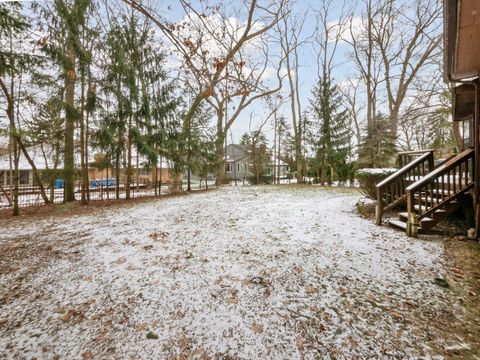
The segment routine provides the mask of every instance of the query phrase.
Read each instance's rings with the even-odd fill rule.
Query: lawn
[[[271,187],[227,187],[207,192],[135,203],[20,218],[0,220],[0,358],[104,359],[108,358],[187,359],[235,358],[244,359],[375,358],[392,356],[398,358],[479,356],[478,311],[478,271],[463,267],[452,254],[460,246],[441,238],[411,239],[387,227],[379,227],[356,214],[355,203],[361,195],[350,189],[291,186]],[[435,278],[447,279],[450,288],[440,287]]]

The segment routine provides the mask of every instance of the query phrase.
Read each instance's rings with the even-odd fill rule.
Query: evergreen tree
[[[257,184],[264,182],[269,182],[269,175],[270,177],[269,169],[270,155],[268,151],[268,147],[266,137],[259,129],[250,134],[246,133],[242,135],[241,144],[246,145],[250,158],[252,164],[251,169],[253,176],[248,180],[252,183]]]
[[[370,167],[375,168],[388,167],[391,163],[392,157],[396,154],[395,139],[391,132],[390,125],[387,117],[383,113],[379,113],[374,117],[372,125],[366,128],[366,134],[363,138],[359,146],[359,160],[358,160],[360,167]]]
[[[64,161],[64,201],[69,202],[75,200],[75,169],[74,156],[75,148],[74,139],[75,125],[79,122],[81,114],[75,102],[75,93],[78,76],[77,67],[79,62],[85,63],[88,55],[83,47],[80,39],[80,35],[85,25],[85,18],[88,7],[91,6],[92,0],[73,0],[72,2],[65,0],[54,0],[54,6],[56,14],[54,16],[59,26],[50,34],[58,39],[57,43],[48,42],[45,48],[48,54],[61,66],[65,90],[64,100],[65,108],[65,132]],[[54,47],[49,45],[53,43]]]
[[[312,114],[317,125],[318,131],[316,138],[313,143],[315,156],[310,165],[315,169],[321,183],[326,183],[331,184],[335,178],[343,177],[343,172],[351,152],[351,147],[350,142],[351,132],[348,121],[348,111],[343,107],[342,96],[336,85],[331,84],[330,80],[320,79],[313,91],[313,99],[311,100]]]
[[[163,69],[165,56],[154,35],[149,22],[141,23],[134,12],[113,20],[106,38],[104,71],[105,77],[102,82],[104,92],[107,99],[107,108],[98,135],[102,147],[110,154],[114,163],[117,182],[117,197],[119,196],[120,166],[125,169],[125,178],[126,198],[130,198],[130,190],[133,176],[132,149],[136,149],[138,155],[147,156],[149,165],[156,169],[159,156],[168,155],[180,148],[181,138],[171,130],[178,129],[177,119],[171,115],[177,103],[171,98],[172,86],[165,83],[166,75]],[[181,171],[182,165],[174,163],[174,171]]]

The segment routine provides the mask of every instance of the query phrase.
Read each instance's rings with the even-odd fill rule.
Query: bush
[[[249,176],[248,178],[248,182],[253,185],[267,184],[268,185],[272,183],[273,177],[272,175],[261,175],[259,181],[261,182],[257,183],[257,179],[256,176]]]
[[[365,196],[372,199],[376,199],[376,184],[377,184],[389,176],[397,171],[397,169],[389,168],[365,168],[357,171],[356,176],[359,182],[361,191]]]

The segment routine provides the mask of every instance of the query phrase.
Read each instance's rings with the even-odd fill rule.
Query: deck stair
[[[377,196],[376,219],[379,226],[383,221],[383,214],[394,207],[406,203],[407,211],[398,214],[398,219],[391,219],[387,222],[392,226],[406,231],[409,236],[415,236],[422,233],[431,233],[434,226],[440,221],[447,217],[461,206],[459,198],[473,188],[473,165],[474,149],[468,149],[435,166],[433,160],[433,151],[429,150],[422,152],[417,152],[419,156],[407,163],[399,170],[377,185]]]

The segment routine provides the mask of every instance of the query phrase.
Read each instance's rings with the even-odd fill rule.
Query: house
[[[273,176],[274,175],[275,175],[277,179],[285,179],[290,171],[290,169],[289,165],[282,160],[280,159],[273,159],[273,162],[269,163],[268,168],[268,174]]]
[[[239,144],[228,144],[225,151],[226,155],[226,167],[225,171],[227,179],[234,180],[243,180],[248,179],[248,177],[252,176],[251,169],[251,165],[252,161],[249,153],[247,145]]]
[[[463,145],[460,152],[437,164],[432,150],[422,150],[400,153],[399,157],[403,166],[395,173],[377,185],[376,223],[381,225],[385,211],[401,205],[406,207],[406,211],[399,214],[398,220],[389,220],[390,224],[406,231],[409,236],[415,236],[419,233],[427,233],[440,221],[459,209],[463,210],[467,223],[471,228],[468,232],[469,237],[480,238],[480,54],[480,0],[444,0],[444,70],[445,80],[451,84],[452,92],[452,120],[460,123],[463,136]]]
[[[28,147],[28,153],[35,166],[41,175],[45,176],[50,172],[54,178],[61,178],[61,172],[63,168],[63,160],[61,156],[56,157],[56,153],[50,145],[40,144]],[[171,182],[170,165],[168,160],[163,159],[161,164],[158,165],[156,171],[147,166],[146,158],[141,155],[137,156],[134,150],[132,155],[133,171],[133,177],[134,181],[144,184],[149,184],[161,181],[165,183]],[[114,170],[110,167],[100,166],[104,156],[93,149],[88,150],[90,155],[89,162],[88,175],[90,183],[94,186],[100,179],[114,178]],[[29,186],[33,187],[38,185],[34,176],[32,168],[22,152],[20,153],[19,162],[19,182],[21,186]],[[10,180],[10,172],[13,167],[13,157],[8,153],[0,156],[0,186],[3,188],[9,188]],[[76,169],[80,169],[80,155],[75,153],[74,158]],[[124,183],[125,173],[124,169],[120,170],[120,183]],[[76,182],[80,182],[79,175]]]
[[[226,150],[226,171],[225,171],[227,179],[232,180],[244,180],[254,175],[254,168],[252,156],[247,145],[241,144],[228,144]],[[265,175],[275,176],[279,179],[283,179],[286,178],[289,171],[289,165],[279,159],[273,159],[270,150],[267,153],[269,159],[265,166]]]

